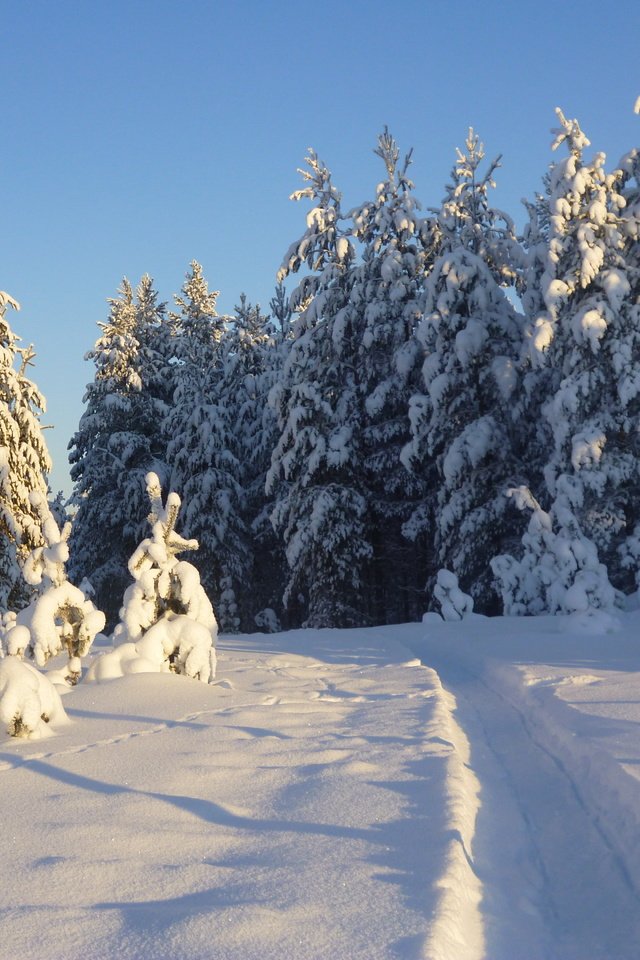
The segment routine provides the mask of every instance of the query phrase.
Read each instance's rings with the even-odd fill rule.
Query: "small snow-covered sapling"
[[[86,655],[96,635],[104,626],[105,618],[81,590],[68,581],[65,567],[69,554],[68,546],[71,524],[67,521],[61,530],[51,513],[46,499],[40,492],[32,492],[29,498],[40,521],[44,543],[29,554],[23,568],[24,579],[31,585],[41,587],[41,593],[24,609],[16,615],[13,624],[8,623],[5,638],[7,652],[11,655],[33,659],[40,668],[52,657],[66,648],[68,656],[67,682],[72,685],[79,679],[81,671],[81,658]]]
[[[442,569],[438,572],[434,593],[440,605],[443,619],[447,621],[454,621],[461,620],[467,615],[473,613],[473,598],[462,591],[459,586],[457,577],[450,571]]]
[[[163,505],[159,480],[156,474],[150,472],[145,479],[152,509],[148,519],[151,526],[151,536],[144,539],[133,553],[128,565],[135,582],[126,589],[120,614],[121,620],[114,632],[113,638],[116,649],[97,660],[89,674],[89,679],[106,679],[132,672],[167,671],[181,673],[207,682],[214,678],[216,662],[213,643],[217,633],[217,624],[211,604],[201,584],[198,572],[192,564],[178,559],[180,552],[197,550],[198,541],[185,539],[175,531],[175,526],[181,503],[179,496],[171,491]]]
[[[0,723],[11,736],[37,738],[47,734],[47,725],[60,723],[66,721],[66,715],[58,692],[47,676],[30,665],[10,656],[0,661]]]

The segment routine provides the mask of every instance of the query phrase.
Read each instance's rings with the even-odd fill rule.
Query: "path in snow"
[[[449,641],[421,639],[411,644],[440,675],[443,685],[456,697],[456,718],[470,741],[470,762],[480,783],[480,803],[474,842],[474,867],[483,886],[482,913],[485,927],[486,957],[490,960],[637,960],[640,948],[640,895],[625,859],[610,838],[610,832],[591,802],[580,778],[575,778],[539,728],[531,702],[500,681],[500,673],[490,662],[468,652]]]

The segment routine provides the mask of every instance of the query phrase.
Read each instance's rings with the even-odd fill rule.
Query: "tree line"
[[[385,128],[376,144],[384,175],[369,200],[346,212],[328,167],[310,150],[294,199],[310,203],[304,230],[285,254],[268,314],[242,296],[232,315],[220,315],[200,265],[194,261],[170,310],[146,275],[135,289],[124,280],[89,358],[95,367],[78,428],[70,442],[74,519],[70,542],[70,572],[75,581],[90,580],[96,603],[113,622],[128,579],[127,560],[143,535],[147,511],[144,477],[151,471],[183,500],[183,533],[201,543],[195,561],[223,630],[362,625],[417,619],[435,603],[445,584],[457,583],[479,612],[528,614],[608,608],[637,589],[640,564],[640,154],[634,148],[610,171],[603,153],[588,155],[589,142],[578,124],[558,111],[557,154],[526,209],[526,225],[519,236],[510,216],[491,205],[498,160],[489,164],[473,130],[459,151],[440,206],[422,210],[409,175],[411,162]],[[37,524],[17,520],[15,432],[1,426],[0,490],[5,603],[16,588],[22,538],[37,537]],[[7,406],[37,423],[40,398],[25,387],[27,356],[15,371],[16,347],[5,319],[7,300],[1,309]],[[40,451],[39,472],[47,474],[46,452]]]

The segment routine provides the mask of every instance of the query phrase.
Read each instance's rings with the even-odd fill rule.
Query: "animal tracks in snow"
[[[56,737],[57,749],[35,750],[33,741],[6,743],[15,756],[0,760],[0,773],[31,762],[54,760],[163,734],[177,728],[191,725],[197,733],[197,725],[208,728],[216,717],[226,721],[240,713],[265,708],[277,708],[280,714],[301,718],[316,714],[327,705],[347,708],[399,698],[406,699],[427,698],[433,695],[433,690],[394,691],[380,692],[378,688],[378,676],[372,677],[357,664],[329,664],[304,656],[241,659],[234,665],[232,675],[219,677],[207,688],[214,694],[217,690],[224,698],[219,704],[155,723],[143,715],[144,711],[132,718],[138,725],[147,722],[151,725],[126,729],[114,735],[102,736],[62,746],[62,742],[85,730],[89,719],[98,720],[101,714],[75,704],[88,696],[89,686],[79,687],[64,698],[72,724],[62,729]],[[269,737],[284,739],[291,736],[256,724],[236,727],[239,737]],[[398,665],[398,669],[418,667],[421,662],[415,661]],[[112,716],[126,725],[127,713]],[[239,701],[229,705],[228,699],[235,694]],[[260,694],[261,685],[274,692]],[[231,664],[222,659],[221,669]],[[354,772],[365,770],[356,763]],[[109,683],[121,684],[120,679]]]
[[[48,760],[82,753],[91,750],[118,744],[135,739],[143,738],[159,734],[181,725],[190,724],[206,715],[218,713],[218,710],[205,710],[174,720],[169,720],[146,729],[129,731],[112,737],[103,738],[67,747],[62,749],[43,752],[31,753],[21,757],[17,752],[15,762],[5,761],[0,762],[0,772],[34,761]]]

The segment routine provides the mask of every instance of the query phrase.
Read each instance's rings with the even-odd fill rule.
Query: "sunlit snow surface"
[[[375,960],[381,958],[460,960],[630,960],[637,957],[640,924],[640,616],[628,614],[617,632],[597,633],[599,626],[558,618],[467,619],[356,631],[311,631],[220,638],[217,680],[208,686],[181,676],[145,674],[78,686],[63,698],[70,721],[45,740],[2,740],[0,759],[3,805],[0,952],[1,960],[286,960]]]

